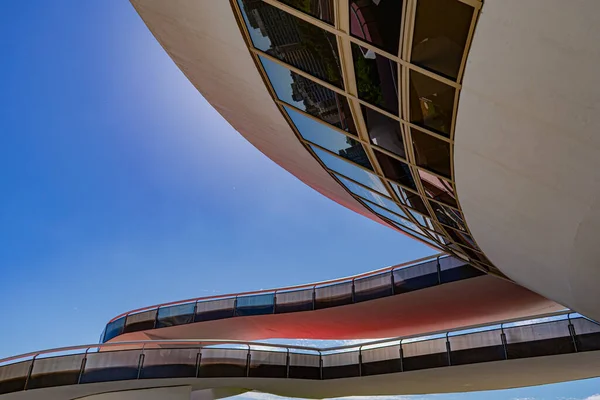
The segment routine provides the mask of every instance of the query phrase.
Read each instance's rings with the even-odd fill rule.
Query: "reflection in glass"
[[[389,59],[360,46],[352,43],[352,51],[356,81],[359,98],[395,115],[399,115],[398,98],[398,87],[397,64]]]
[[[286,106],[285,109],[303,138],[337,154],[366,168],[372,169],[371,165],[365,152],[361,144],[352,138],[332,129],[327,125],[316,121]]]
[[[478,261],[482,263],[490,265],[491,264],[489,260],[482,254],[471,249],[465,247],[461,247],[461,249],[467,256],[473,260]]]
[[[422,230],[418,226],[411,222],[394,214],[383,208],[371,203],[366,202],[368,207],[372,209],[375,213],[380,215],[392,221],[418,233],[424,234]]]
[[[334,24],[334,9],[333,0],[277,0],[296,9],[332,25]]]
[[[416,186],[409,166],[405,163],[378,151],[374,150],[377,159],[382,169],[385,176],[409,188],[416,190]]]
[[[321,149],[314,146],[310,146],[317,156],[323,162],[327,168],[352,179],[371,189],[387,196],[388,193],[384,185],[377,176],[351,163],[337,157]]]
[[[428,228],[428,230],[433,231],[436,229],[431,219],[432,218],[426,217],[418,213],[411,211],[411,214],[420,225],[425,228]]]
[[[424,68],[455,80],[458,75],[464,52],[473,14],[474,8],[457,0],[418,0],[417,4],[411,58],[411,62]]]
[[[341,88],[343,88],[340,60],[337,48],[336,36],[264,2],[252,0],[238,0],[243,16],[254,46],[274,57],[301,70]]]
[[[411,129],[412,144],[413,144],[415,159],[417,165],[447,178],[451,178],[450,143],[444,141],[416,129]]]
[[[399,43],[401,28],[403,0],[349,0],[350,31],[351,35],[363,40],[394,55],[399,54]]]
[[[391,183],[402,204],[419,212],[422,214],[429,216],[429,212],[425,205],[425,204],[419,195],[407,190],[401,186]]]
[[[432,201],[429,201],[430,204],[438,220],[443,224],[465,232],[467,231],[465,222],[461,212],[457,210]]]
[[[451,133],[452,119],[454,106],[455,92],[454,88],[439,81],[412,70],[410,72],[410,122],[429,129],[449,138]]]
[[[478,247],[475,242],[470,235],[450,228],[444,228],[447,233],[452,240],[457,243],[463,246],[478,249]]]
[[[276,63],[259,55],[260,60],[271,83],[279,99],[301,110],[341,129],[351,133],[356,134],[356,130],[350,110],[346,98],[326,88],[311,80],[299,75]]]
[[[452,184],[448,181],[422,170],[418,170],[419,175],[426,194],[430,198],[455,208],[458,207]]]
[[[428,244],[436,248],[437,249],[441,249],[440,245],[428,237],[423,234],[420,234],[416,232],[407,230],[403,225],[393,223],[399,229],[405,232],[422,240]]]
[[[402,209],[395,203],[392,200],[382,196],[367,189],[341,176],[336,174],[337,177],[347,189],[354,194],[373,203],[390,210],[402,216],[406,217],[406,215]]]
[[[400,125],[400,122],[384,115],[365,106],[361,106],[362,111],[371,143],[389,151],[405,159],[406,159],[406,153]]]

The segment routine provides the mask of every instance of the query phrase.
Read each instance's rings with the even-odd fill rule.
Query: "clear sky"
[[[262,155],[230,127],[195,90],[160,47],[126,0],[5,0],[0,13],[0,231],[0,308],[3,321],[0,330],[0,357],[46,348],[96,342],[106,320],[128,309],[178,299],[307,282],[363,272],[431,254],[432,250],[350,211],[316,193]],[[452,395],[452,399],[574,398],[583,399],[600,392],[600,380],[591,380],[560,385],[476,395]]]

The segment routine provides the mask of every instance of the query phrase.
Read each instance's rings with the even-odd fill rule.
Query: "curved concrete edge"
[[[563,310],[563,306],[511,282],[489,275],[476,277],[406,293],[358,303],[312,311],[239,317],[194,323],[119,335],[110,342],[141,340],[182,339],[204,337],[215,339],[258,340],[275,338],[332,339],[366,339],[405,336],[491,323],[504,320],[526,318]]]
[[[175,63],[202,95],[234,128],[255,147],[269,158],[306,184],[337,203],[386,226],[390,226],[367,210],[330,176],[302,145],[273,101],[255,65],[242,36],[229,1],[219,1],[205,2],[193,0],[129,0],[157,40]]]
[[[123,391],[94,394],[78,398],[81,400],[162,400],[166,399],[173,400],[190,400],[191,394],[191,386],[177,386],[175,387],[161,387],[145,389],[137,389]]]
[[[466,68],[457,116],[454,160],[458,195],[468,224],[481,249],[501,271],[516,282],[593,319],[600,320],[600,293],[597,287],[600,280],[600,247],[596,241],[600,226],[600,84],[597,67],[600,59],[596,38],[600,36],[600,3],[593,0],[566,2],[558,0],[486,0],[475,33]]]
[[[600,376],[600,351],[593,352],[464,365],[409,372],[321,381],[310,381],[294,379],[260,378],[191,378],[112,382],[59,387],[33,390],[1,396],[2,400],[69,400],[102,393],[177,386],[190,386],[192,391],[217,388],[241,388],[275,394],[280,396],[310,398],[315,399],[348,396],[400,395],[465,392],[514,388],[591,378]]]

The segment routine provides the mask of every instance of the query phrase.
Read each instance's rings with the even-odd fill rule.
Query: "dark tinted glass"
[[[407,190],[400,186],[392,183],[392,186],[403,204],[426,215],[429,215],[429,212],[426,207],[425,204],[419,195]]]
[[[451,178],[450,143],[444,141],[416,129],[411,129],[411,134],[416,163],[419,167],[420,166],[447,178]]]
[[[408,228],[409,233],[411,230],[423,235],[423,231],[416,225],[408,220],[401,217],[393,213],[388,210],[376,205],[369,202],[364,203],[376,213],[396,223],[405,228]]]
[[[332,25],[334,24],[334,9],[333,0],[278,0],[281,2],[307,14],[319,19]]]
[[[318,158],[322,160],[326,167],[359,183],[371,189],[387,196],[389,195],[384,185],[377,176],[351,163],[337,157],[325,151],[314,146],[311,146],[312,150],[314,151]]]
[[[403,0],[381,0],[377,1],[369,0],[349,0],[350,27],[350,31],[352,35],[388,52],[395,55],[399,54],[399,41],[401,28]]]
[[[454,104],[455,92],[454,88],[432,78],[411,70],[410,73],[410,121],[417,125],[425,127],[446,137],[450,137]]]
[[[465,247],[461,247],[462,251],[473,260],[478,261],[485,264],[491,264],[489,260],[482,254],[480,253]]]
[[[478,249],[477,245],[471,237],[471,236],[465,233],[449,228],[444,228],[447,233],[452,240],[457,243],[466,247],[475,248],[473,249]]]
[[[365,152],[361,144],[352,138],[332,129],[327,125],[316,121],[296,111],[289,107],[284,107],[303,138],[354,162],[367,168],[371,169],[371,165]]]
[[[354,194],[373,203],[390,210],[394,212],[403,216],[407,216],[406,215],[403,210],[395,203],[390,199],[386,197],[380,195],[359,185],[352,181],[343,177],[340,175],[336,175],[340,180],[344,186]]]
[[[247,0],[238,0],[254,46],[258,49],[266,52],[274,57],[316,77],[342,88],[343,84],[336,39],[334,35],[261,1]]]
[[[422,170],[418,170],[421,181],[427,196],[438,201],[456,208],[458,207],[452,184],[448,181]]]
[[[416,190],[416,186],[409,166],[405,163],[398,160],[378,151],[374,150],[374,152],[381,167],[386,177],[395,181],[409,188]]]
[[[341,129],[356,134],[356,131],[351,113],[346,98],[326,88],[311,80],[301,76],[274,62],[262,57],[259,58],[279,99],[291,105]]]
[[[367,107],[362,106],[362,112],[370,139],[373,144],[381,147],[405,159],[406,159],[406,153],[400,125],[400,122],[384,115]]]
[[[457,78],[465,47],[474,9],[470,6],[457,0],[418,0],[417,4],[411,58],[413,63],[452,79]]]
[[[438,220],[443,224],[465,232],[467,231],[466,226],[462,213],[457,210],[432,201],[429,201],[430,204]]]
[[[398,86],[397,64],[387,58],[377,54],[372,51],[352,43],[352,50],[356,81],[358,92],[358,97],[395,115],[399,114],[398,99]]]

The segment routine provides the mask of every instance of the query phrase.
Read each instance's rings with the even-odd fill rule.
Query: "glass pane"
[[[368,133],[372,144],[379,146],[405,159],[406,159],[406,153],[400,125],[400,122],[388,117],[365,106],[361,106]]]
[[[281,2],[307,14],[319,19],[332,25],[334,24],[334,9],[333,0],[278,0]]]
[[[267,294],[255,295],[246,296],[242,296],[237,298],[237,307],[242,307],[265,306],[273,306],[275,296],[272,292]]]
[[[440,245],[424,234],[420,234],[416,232],[407,230],[403,225],[395,224],[394,225],[403,231],[422,240],[432,246],[438,249],[441,249]]]
[[[432,199],[436,200],[450,206],[457,208],[458,206],[452,184],[448,181],[422,170],[418,170],[419,175],[427,196]]]
[[[369,0],[350,0],[350,5],[349,9],[350,17],[350,31],[352,35],[388,52],[395,55],[399,53],[399,41],[401,29],[402,13],[403,0],[381,0],[377,1]]]
[[[450,143],[444,141],[416,129],[411,129],[411,134],[415,157],[416,164],[431,171],[448,178],[451,178]]]
[[[342,77],[336,39],[334,35],[262,1],[238,0],[243,16],[254,46],[259,49],[280,60],[338,87],[343,88]]]
[[[388,195],[386,188],[377,176],[352,164],[334,156],[321,149],[314,146],[310,146],[318,157],[322,160],[326,167],[332,170],[350,178],[355,181],[360,183],[373,190],[383,194]]]
[[[480,253],[465,247],[461,247],[461,250],[471,259],[486,264],[491,265],[491,263],[484,255]]]
[[[417,125],[425,127],[446,137],[450,137],[454,104],[455,92],[454,88],[439,81],[412,70],[410,72],[410,121]]]
[[[417,190],[412,174],[408,165],[405,163],[378,151],[374,150],[377,159],[386,177],[412,189]]]
[[[399,185],[393,183],[391,184],[399,198],[402,204],[416,210],[423,214],[429,216],[429,212],[425,205],[425,204],[419,195],[407,190]]]
[[[326,88],[311,80],[301,76],[274,62],[263,57],[259,57],[267,75],[279,99],[291,105],[343,130],[356,134],[356,130],[349,106],[346,98]]]
[[[388,210],[376,205],[371,203],[367,203],[367,206],[371,208],[375,213],[379,214],[384,217],[402,226],[410,229],[422,234],[424,232],[413,223],[409,221],[394,214]]]
[[[371,165],[365,152],[361,144],[357,141],[331,128],[327,125],[316,121],[296,111],[289,107],[285,108],[296,127],[304,139],[316,144],[369,169],[372,169]]]
[[[402,209],[395,203],[391,199],[384,197],[361,186],[339,175],[336,175],[347,188],[353,193],[362,198],[370,201],[403,216],[406,215]]]
[[[457,79],[460,66],[464,52],[473,14],[474,8],[457,0],[419,0],[417,4],[412,49],[411,62],[424,68],[453,79]]]
[[[446,225],[462,231],[467,231],[465,222],[461,212],[457,210],[443,205],[432,201],[429,202],[438,220],[442,223]]]
[[[356,81],[358,92],[358,97],[395,115],[399,114],[398,99],[398,87],[397,64],[387,58],[375,53],[372,51],[352,43],[352,50]]]
[[[110,323],[106,326],[105,336],[104,337],[104,342],[107,342],[116,337],[122,334],[124,329],[126,317],[122,317]]]
[[[445,228],[445,230],[451,239],[457,243],[462,245],[476,249],[479,249],[474,241],[468,234],[454,230],[455,229]]]

